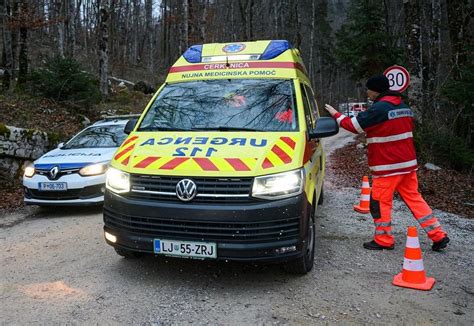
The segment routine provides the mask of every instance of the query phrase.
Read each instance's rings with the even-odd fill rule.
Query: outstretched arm
[[[339,126],[351,132],[356,133],[364,133],[363,129],[360,125],[356,117],[351,118],[346,116],[339,112],[330,105],[329,104],[325,104],[325,108],[337,122]]]

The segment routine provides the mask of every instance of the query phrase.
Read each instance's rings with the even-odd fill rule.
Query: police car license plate
[[[196,258],[216,258],[217,248],[216,243],[189,242],[185,241],[171,240],[154,239],[154,253],[157,254],[185,257]]]
[[[39,190],[42,191],[66,191],[67,189],[67,183],[65,182],[40,182],[38,185]]]

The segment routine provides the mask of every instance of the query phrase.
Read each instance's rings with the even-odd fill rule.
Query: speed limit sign
[[[410,76],[408,72],[404,67],[395,65],[388,68],[384,71],[384,75],[388,78],[389,82],[390,90],[398,92],[402,92],[409,86],[410,80]]]

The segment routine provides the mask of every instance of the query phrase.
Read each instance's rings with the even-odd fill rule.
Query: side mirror
[[[133,118],[135,119],[130,119],[127,123],[124,128],[124,133],[128,135],[129,134],[132,132],[135,127],[138,120],[139,119]]]
[[[63,147],[64,145],[64,143],[62,142],[58,144],[57,147],[59,149]]]
[[[335,119],[334,119],[330,117],[321,117],[317,120],[316,127],[314,130],[310,132],[310,137],[311,139],[328,137],[337,134],[339,130],[339,127]]]

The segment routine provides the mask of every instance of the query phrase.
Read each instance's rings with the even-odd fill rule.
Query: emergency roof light
[[[231,55],[227,56],[214,56],[204,57],[202,58],[202,62],[210,62],[229,61],[235,61],[254,60],[259,60],[260,56],[261,55]]]
[[[269,60],[274,58],[281,54],[287,50],[292,48],[292,46],[290,42],[286,40],[272,40],[268,45],[264,52],[260,57],[260,60]]]
[[[272,40],[267,46],[264,52],[260,55],[256,54],[248,55],[212,56],[206,57],[202,57],[202,53],[203,45],[194,45],[187,49],[183,55],[184,58],[190,63],[210,62],[221,61],[228,61],[251,60],[269,60],[274,58],[281,54],[287,50],[293,48],[290,42],[286,40]]]
[[[183,55],[184,58],[190,63],[197,63],[201,62],[202,49],[203,45],[194,45],[187,49]]]

